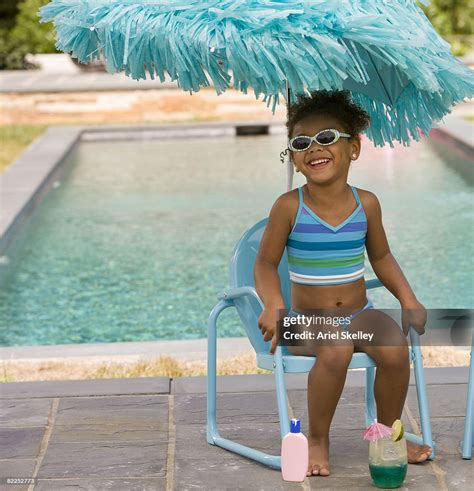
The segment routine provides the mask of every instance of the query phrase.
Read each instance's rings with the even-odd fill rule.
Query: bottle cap
[[[294,418],[290,420],[290,432],[293,433],[300,433],[300,420],[295,418]]]

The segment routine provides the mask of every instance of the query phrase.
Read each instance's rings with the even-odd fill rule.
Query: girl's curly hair
[[[367,112],[365,111],[352,101],[348,91],[331,91],[321,90],[319,91],[314,91],[309,95],[302,95],[298,96],[296,104],[290,105],[287,122],[288,138],[291,138],[296,123],[308,116],[324,114],[336,118],[341,124],[346,132],[354,136],[358,136],[370,123],[370,118]]]
[[[294,128],[297,122],[306,117],[321,114],[332,116],[338,120],[349,134],[353,135],[357,135],[366,129],[370,122],[370,117],[365,111],[351,100],[350,93],[346,90],[336,90],[332,91],[324,90],[317,90],[308,95],[299,95],[296,103],[290,106],[286,126],[288,129],[288,138],[291,138]]]

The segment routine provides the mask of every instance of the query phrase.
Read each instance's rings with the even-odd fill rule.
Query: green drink
[[[407,473],[407,454],[406,439],[403,437],[397,441],[393,441],[389,438],[385,438],[370,442],[369,450],[369,468],[372,479],[376,487],[389,489],[392,488],[399,488],[403,483]]]
[[[384,466],[373,464],[369,464],[369,468],[372,479],[375,485],[380,488],[399,488],[403,483],[406,476],[407,470],[407,464],[403,464],[391,466]]]

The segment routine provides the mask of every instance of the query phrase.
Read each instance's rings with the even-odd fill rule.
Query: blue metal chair
[[[461,442],[462,452],[462,459],[472,459],[472,449],[474,445],[474,436],[473,432],[474,420],[474,412],[473,408],[474,404],[474,367],[473,360],[474,340],[474,336],[473,334],[470,356],[470,362],[468,382],[468,387],[466,407],[466,412],[464,430],[463,441]]]
[[[216,416],[216,369],[217,347],[217,320],[221,312],[230,307],[235,307],[244,326],[247,335],[256,353],[258,367],[273,371],[275,376],[281,439],[289,432],[289,421],[284,373],[300,373],[309,372],[315,361],[316,357],[298,356],[292,355],[286,347],[278,346],[274,355],[269,353],[270,342],[265,342],[258,327],[258,319],[263,309],[263,305],[254,287],[253,270],[256,257],[267,220],[262,219],[245,233],[236,245],[230,265],[230,290],[224,292],[219,295],[219,301],[210,314],[208,328],[207,420],[207,442],[277,469],[281,468],[280,455],[270,455],[222,437],[218,431]],[[420,444],[424,442],[433,448],[433,452],[430,458],[434,458],[434,449],[433,445],[419,339],[418,333],[412,328],[410,334],[412,345],[410,349],[414,368],[423,437],[408,433],[406,438]],[[349,369],[362,368],[366,369],[365,412],[366,425],[371,424],[376,416],[374,394],[375,362],[366,353],[354,353]],[[285,304],[289,308],[290,294],[290,284],[286,251],[278,268]],[[378,279],[373,279],[366,282],[368,289],[382,286]]]

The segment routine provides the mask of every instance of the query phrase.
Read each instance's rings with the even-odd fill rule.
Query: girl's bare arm
[[[391,253],[383,226],[381,208],[377,197],[372,193],[365,191],[362,195],[364,209],[367,216],[368,227],[366,245],[367,253],[373,269],[376,275],[387,289],[399,300],[402,308],[408,312],[404,317],[403,324],[404,331],[407,332],[409,324],[416,328],[419,332],[423,332],[426,319],[426,311],[417,299],[416,296],[397,262]]]
[[[276,326],[278,309],[285,308],[278,272],[278,268],[291,228],[291,213],[293,202],[289,192],[279,198],[272,207],[256,260],[254,270],[255,287],[264,305],[264,310],[259,319],[259,326],[266,342],[272,338],[272,345],[270,350],[273,354],[276,347]]]

